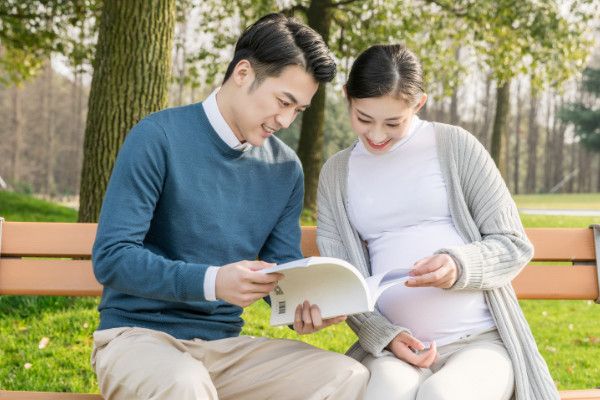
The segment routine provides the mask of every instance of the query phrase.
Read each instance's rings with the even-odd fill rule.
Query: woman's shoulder
[[[459,126],[436,122],[435,121],[434,126],[435,133],[438,143],[446,143],[461,146],[482,146],[478,139],[471,133],[465,129]]]
[[[350,155],[356,143],[355,141],[351,146],[336,153],[328,159],[326,161],[323,166],[322,170],[327,171],[335,171],[340,169],[345,170],[347,167]]]

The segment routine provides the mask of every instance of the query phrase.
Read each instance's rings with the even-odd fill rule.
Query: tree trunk
[[[305,191],[304,202],[304,209],[314,214],[317,208],[316,202],[319,173],[323,163],[323,143],[325,119],[325,114],[326,94],[325,85],[320,85],[316,93],[311,102],[311,106],[303,114],[301,132],[297,152],[303,166],[304,174]],[[308,25],[321,35],[326,44],[329,42],[329,35],[332,19],[332,11],[328,6],[329,2],[325,0],[312,0],[307,13]]]
[[[450,106],[450,125],[460,125],[460,118],[458,114],[458,95],[459,85],[457,84],[453,89]],[[460,56],[460,46],[455,48],[455,60],[459,62]]]
[[[554,143],[555,138],[553,134],[552,125],[555,118],[552,114],[553,108],[553,100],[552,92],[549,90],[547,101],[547,116],[545,134],[546,134],[544,150],[544,192],[548,192],[552,187],[552,164],[555,162],[554,157],[553,150],[555,146]]]
[[[12,178],[15,183],[19,182],[21,178],[21,169],[20,156],[22,151],[23,139],[23,130],[22,107],[22,103],[21,90],[15,85],[13,89],[14,113],[13,124],[14,148],[12,166]]]
[[[79,222],[97,221],[104,195],[118,151],[130,129],[144,116],[168,105],[168,89],[171,73],[171,56],[175,17],[175,0],[131,0],[127,1],[105,0],[100,23],[89,102],[84,144],[84,158],[81,178]]]
[[[491,112],[490,112],[492,105],[490,104],[491,96],[492,81],[490,76],[488,75],[486,79],[486,85],[485,96],[483,104],[484,109],[483,114],[484,118],[482,126],[479,132],[479,139],[483,146],[489,149],[488,142],[489,131],[490,123],[491,115],[490,117]]]
[[[536,193],[537,162],[537,150],[539,131],[539,127],[536,120],[538,107],[538,99],[532,91],[530,100],[529,129],[527,134],[528,154],[527,168],[526,185],[526,193]]]
[[[504,150],[506,145],[508,132],[508,121],[510,102],[510,81],[506,81],[501,85],[497,87],[497,94],[496,111],[495,115],[491,141],[491,155],[499,170],[502,176],[505,177],[506,173],[506,163],[505,152]]]
[[[552,165],[552,169],[553,175],[552,184],[555,185],[562,179],[564,173],[565,151],[565,147],[564,143],[566,130],[566,124],[559,119],[555,117],[553,126],[554,146],[553,150],[554,158]],[[556,116],[558,110],[562,109],[564,103],[562,98],[559,98],[559,101],[555,103],[554,110],[554,115]]]
[[[518,80],[517,85],[517,97],[516,108],[517,117],[516,115],[515,138],[515,143],[514,170],[513,174],[514,184],[514,194],[519,194],[520,170],[520,147],[521,125],[522,116],[521,107],[522,102],[521,99],[520,86],[521,88],[521,82],[522,81]]]
[[[55,129],[55,118],[53,110],[54,99],[53,76],[53,72],[51,62],[49,58],[44,68],[43,81],[44,79],[43,113],[45,121],[44,145],[45,157],[44,155],[45,173],[43,176],[43,193],[50,195],[54,195],[55,187],[55,150],[56,146]]]

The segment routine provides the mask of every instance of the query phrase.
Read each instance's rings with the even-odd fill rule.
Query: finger
[[[304,327],[304,324],[302,320],[302,305],[298,305],[296,308],[293,326],[294,330],[298,333],[301,333]]]
[[[345,316],[340,316],[323,320],[323,328],[326,327],[333,325],[335,325],[345,321],[347,318],[347,316],[343,315]]]
[[[431,262],[434,257],[435,256],[428,256],[416,262],[413,266],[413,271],[411,272],[411,276],[418,276],[423,275],[430,272],[435,269],[432,263]]]
[[[310,325],[308,326],[312,326],[313,324],[312,317],[311,319],[310,305],[308,301],[304,301],[302,309],[302,319],[305,326]]]
[[[318,329],[322,329],[321,328],[323,324],[322,317],[320,311],[320,310],[317,305],[313,304],[309,309],[313,326]]]
[[[425,347],[423,343],[413,336],[408,334],[407,332],[403,332],[400,336],[399,334],[399,340],[408,346],[409,346],[416,350],[423,350]]]
[[[257,271],[275,266],[278,264],[274,263],[271,263],[263,261],[246,261],[247,265],[247,266],[250,270]]]

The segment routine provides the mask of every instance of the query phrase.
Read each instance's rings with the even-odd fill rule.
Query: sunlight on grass
[[[525,195],[514,195],[513,197],[519,208],[550,209],[577,209],[600,210],[600,193],[587,193],[581,194],[578,193],[574,194],[547,194]]]

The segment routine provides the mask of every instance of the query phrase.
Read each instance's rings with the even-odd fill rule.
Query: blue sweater
[[[232,149],[220,138],[209,123],[201,103],[160,111],[146,117],[131,130],[119,152],[103,203],[92,258],[95,276],[105,286],[100,306],[100,330],[118,327],[143,327],[166,332],[180,339],[199,338],[213,340],[239,335],[243,325],[242,308],[222,301],[206,301],[203,288],[205,272],[209,266],[219,266],[238,261],[259,259],[279,263],[301,258],[299,217],[302,209],[303,191],[303,176],[301,166],[295,153],[273,135],[263,145],[244,152]]]

